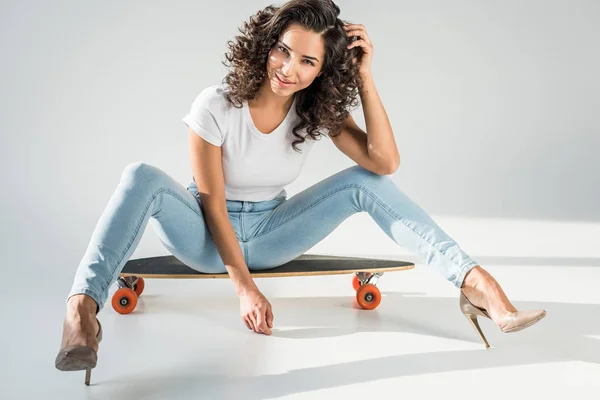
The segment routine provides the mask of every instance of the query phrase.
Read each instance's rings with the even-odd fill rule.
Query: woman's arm
[[[195,182],[196,182],[202,206],[205,212],[205,219],[216,246],[234,284],[237,295],[243,294],[248,290],[256,287],[249,272],[227,211],[226,204],[220,147],[211,145],[190,128],[189,133],[189,140],[190,158]]]
[[[270,303],[260,292],[250,274],[227,211],[222,167],[221,148],[213,145],[206,141],[190,128],[189,133],[189,141],[190,157],[194,176],[208,228],[240,299],[241,316],[248,328],[260,333],[270,334],[273,321],[273,315]]]

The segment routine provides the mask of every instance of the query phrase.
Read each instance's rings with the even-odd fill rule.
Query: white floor
[[[30,281],[30,291],[5,289],[2,301],[8,324],[2,326],[2,345],[0,398],[5,399],[267,399],[325,399],[368,398],[521,399],[530,396],[545,398],[599,399],[600,355],[600,269],[597,260],[588,260],[591,265],[523,265],[491,263],[485,267],[498,279],[518,308],[545,308],[549,315],[533,327],[515,334],[503,334],[488,320],[480,322],[493,348],[486,350],[458,308],[458,291],[426,266],[418,265],[415,270],[385,274],[379,285],[384,297],[376,311],[357,309],[349,275],[258,280],[258,284],[275,308],[275,330],[270,337],[249,332],[239,318],[239,305],[229,280],[148,280],[136,312],[120,316],[108,303],[99,316],[104,327],[104,337],[90,388],[84,385],[84,373],[55,371],[53,363],[60,341],[63,305],[56,290],[45,290],[43,282]]]

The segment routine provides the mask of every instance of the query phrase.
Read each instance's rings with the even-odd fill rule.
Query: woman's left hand
[[[349,37],[356,36],[360,39],[354,41],[348,46],[348,50],[354,47],[358,46],[362,47],[363,53],[360,63],[359,69],[361,76],[366,77],[371,75],[371,67],[374,51],[374,47],[363,25],[361,24],[345,24],[344,27]]]

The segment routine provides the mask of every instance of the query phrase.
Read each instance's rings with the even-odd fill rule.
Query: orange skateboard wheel
[[[141,296],[142,293],[144,289],[145,285],[144,279],[142,277],[138,277],[137,283],[135,284],[133,288],[138,297]]]
[[[361,285],[356,294],[357,301],[360,307],[367,310],[371,310],[376,308],[380,304],[381,300],[381,294],[379,290],[375,285],[367,283],[368,284]]]
[[[135,308],[137,304],[138,297],[135,291],[131,289],[126,287],[122,287],[117,290],[114,294],[112,298],[112,305],[115,311],[121,314],[128,314],[132,312]]]
[[[352,285],[355,291],[357,291],[361,285],[361,283],[357,275],[355,274],[352,281]]]

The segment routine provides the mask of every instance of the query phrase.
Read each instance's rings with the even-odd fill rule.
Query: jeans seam
[[[245,243],[242,243],[242,249],[244,253],[245,263],[247,268],[249,264],[250,266],[249,253],[249,246],[245,245]]]
[[[245,235],[244,229],[243,214],[243,206],[242,204],[242,208],[239,212],[240,222],[241,240],[244,241],[246,240]]]
[[[134,240],[137,235],[144,220],[146,214],[149,208],[154,200],[160,193],[164,192],[170,195],[179,200],[188,207],[203,219],[202,215],[197,213],[195,209],[188,204],[186,200],[181,197],[175,192],[170,189],[161,188],[157,191],[153,195],[147,204],[141,218],[136,227],[135,231],[126,247],[125,251],[121,255],[118,261],[112,270],[107,284],[102,286],[102,293],[104,293],[108,288],[116,270],[129,250]]]

